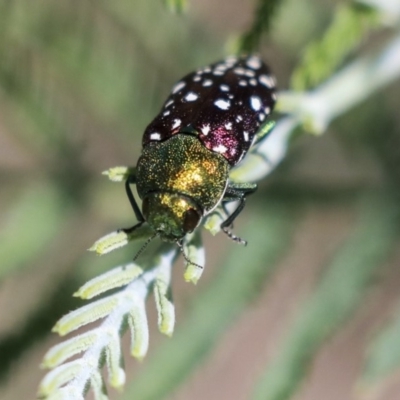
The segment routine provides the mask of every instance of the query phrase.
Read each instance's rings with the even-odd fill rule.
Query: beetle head
[[[182,239],[187,234],[193,232],[195,228],[199,225],[202,215],[202,211],[193,200],[186,196],[179,193],[163,192],[151,192],[144,198],[142,207],[143,215],[145,219],[153,230],[159,235],[161,239],[171,242],[175,242]]]

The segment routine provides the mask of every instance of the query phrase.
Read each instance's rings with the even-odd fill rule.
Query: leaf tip
[[[184,280],[189,283],[196,285],[201,277],[201,276],[203,272],[203,268],[199,268],[197,265],[189,264],[186,269],[184,275]]]

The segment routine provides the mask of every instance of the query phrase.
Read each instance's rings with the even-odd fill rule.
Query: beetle
[[[228,230],[245,205],[246,196],[254,192],[258,185],[251,183],[236,183],[229,181],[229,170],[241,161],[253,143],[260,140],[270,132],[264,132],[261,136],[257,132],[273,109],[276,99],[276,84],[268,66],[256,55],[231,57],[188,74],[176,83],[158,115],[146,128],[142,139],[143,149],[137,164],[125,181],[125,186],[127,194],[138,222],[134,227],[123,230],[128,234],[146,222],[154,232],[153,237],[158,236],[165,241],[177,243],[181,248],[184,236],[194,231],[204,217],[214,210],[218,205],[238,200],[238,207],[221,223],[221,228],[232,240],[245,244],[247,243]],[[142,200],[142,209],[139,208],[131,189],[131,184],[135,184],[139,196]]]

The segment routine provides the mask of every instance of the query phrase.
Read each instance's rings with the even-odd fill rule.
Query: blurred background
[[[250,399],[253,395],[272,400],[342,400],[363,399],[396,400],[400,399],[400,283],[398,225],[400,169],[400,84],[399,80],[336,120],[322,137],[298,133],[284,162],[263,182],[238,219],[234,232],[250,240],[247,248],[238,247],[221,234],[214,238],[205,230],[203,237],[207,256],[206,269],[197,287],[183,282],[183,263],[180,259],[174,269],[174,298],[177,316],[177,333],[171,340],[158,333],[153,300],[149,300],[150,348],[148,357],[141,364],[126,355],[127,387],[123,394],[110,389],[111,399]],[[171,14],[161,0],[93,1],[89,0],[0,0],[0,292],[0,400],[33,399],[44,372],[38,368],[45,352],[61,339],[49,331],[62,315],[84,303],[71,296],[84,282],[114,266],[130,260],[142,243],[133,244],[101,259],[86,251],[95,240],[112,230],[133,225],[135,219],[121,184],[110,183],[100,172],[117,165],[135,165],[141,150],[141,137],[146,126],[157,113],[174,82],[192,70],[223,58],[229,45],[252,26],[257,2],[240,0],[191,0],[186,15]],[[280,89],[289,89],[291,75],[307,45],[321,36],[331,21],[339,1],[327,0],[289,0],[282,2],[273,19],[270,34],[261,41],[259,51],[275,73]],[[240,272],[244,277],[249,264],[259,264],[260,270],[226,319],[215,322],[211,337],[202,337],[201,320],[196,338],[179,334],[200,302],[219,301],[212,289],[229,292],[229,264],[233,257],[243,257]],[[177,372],[173,381],[161,382],[160,361],[173,341],[179,340],[183,353],[194,339],[204,344],[186,365],[172,358],[163,368]],[[383,28],[369,33],[348,60],[362,54],[371,54],[383,48],[393,34],[392,28]],[[264,245],[274,254],[259,252]]]

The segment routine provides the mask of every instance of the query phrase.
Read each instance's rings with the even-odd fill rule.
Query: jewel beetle
[[[142,143],[144,148],[136,166],[126,180],[126,191],[138,222],[135,226],[123,231],[130,232],[146,222],[154,232],[154,236],[159,236],[162,240],[177,243],[182,249],[182,241],[186,234],[193,232],[202,219],[221,204],[238,200],[238,206],[221,225],[221,229],[234,240],[246,244],[243,240],[233,235],[228,229],[244,207],[246,196],[256,191],[257,185],[248,183],[240,184],[229,181],[229,170],[240,162],[253,143],[259,139],[257,132],[274,107],[276,99],[276,89],[275,80],[266,64],[256,55],[237,57],[230,57],[189,74],[176,83],[160,112],[145,130]],[[139,196],[142,200],[142,209],[139,208],[131,189],[131,184],[135,184]]]

